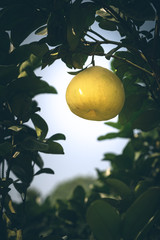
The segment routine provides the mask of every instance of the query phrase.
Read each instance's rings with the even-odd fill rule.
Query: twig
[[[89,33],[90,32],[94,34],[103,40],[103,41],[105,41],[100,43],[107,44],[112,44],[120,46],[122,45],[122,43],[115,41],[109,40],[105,38],[98,33],[91,29],[89,29]],[[93,39],[96,41],[99,41],[97,40]]]
[[[154,73],[149,71],[146,69],[132,62],[131,61],[124,58],[122,58],[116,55],[111,55],[111,57],[121,60],[139,69],[153,77],[154,77]]]

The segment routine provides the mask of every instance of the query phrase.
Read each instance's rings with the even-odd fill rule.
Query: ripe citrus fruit
[[[66,93],[66,100],[69,107],[72,112],[78,116],[82,118],[90,120],[103,121],[113,118],[118,115],[122,108],[124,104],[125,96],[123,85],[121,81],[114,73],[107,69],[99,66],[93,66],[86,69],[79,73],[72,79],[67,88]]]

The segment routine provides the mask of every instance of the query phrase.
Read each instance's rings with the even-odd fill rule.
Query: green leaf
[[[140,1],[136,0],[132,2],[124,2],[122,6],[123,10],[124,13],[129,17],[135,20],[142,21],[150,20],[154,20],[155,18],[155,12],[152,6],[148,1],[142,0]]]
[[[134,149],[133,145],[131,141],[129,141],[123,150],[123,154],[124,158],[127,158],[129,160],[127,161],[132,161],[133,163],[135,153],[134,150]]]
[[[8,87],[8,92],[9,96],[11,96],[20,92],[21,93],[25,93],[31,97],[33,97],[39,94],[46,93],[56,94],[57,93],[56,89],[52,86],[51,86],[46,82],[33,74],[27,74],[26,72],[22,72],[24,73],[24,76],[19,76],[19,78],[14,80]]]
[[[48,47],[45,43],[35,42],[35,41],[29,44],[26,44],[22,45],[17,48],[14,49],[10,54],[10,59],[9,57],[10,62],[17,63],[21,63],[25,61],[30,58],[31,53],[40,59],[48,52]],[[31,58],[30,60],[32,60]]]
[[[14,186],[15,188],[20,194],[25,193],[26,193],[28,186],[27,184],[23,183],[16,183],[15,181]]]
[[[143,93],[137,91],[137,93],[132,94],[126,98],[123,109],[122,110],[119,115],[119,119],[121,124],[125,124],[129,121],[132,122],[136,119],[140,112],[144,101],[145,101],[147,96],[146,93],[141,92]]]
[[[51,154],[64,154],[63,148],[62,147],[59,143],[48,140],[44,143],[47,144],[47,149],[41,150],[40,151],[44,153]]]
[[[66,40],[67,26],[65,17],[62,9],[57,12],[51,13],[48,20],[47,29],[48,29],[47,42],[50,46],[55,46],[64,43]]]
[[[123,199],[129,199],[131,197],[132,193],[129,187],[123,182],[118,179],[112,178],[108,178],[107,180],[106,178],[105,185],[110,187],[111,191],[117,195],[117,194]]]
[[[34,113],[31,118],[32,121],[35,127],[36,133],[37,133],[37,137],[42,140],[45,138],[48,132],[48,126],[45,120],[39,115],[35,113]]]
[[[22,130],[24,128],[21,126],[12,126],[7,129],[9,129],[13,131],[18,132]]]
[[[72,3],[72,7],[70,11],[70,19],[71,25],[73,28],[75,33],[79,35],[80,36],[82,36],[83,32],[87,30],[89,27],[90,26],[94,23],[95,19],[96,7],[93,2],[86,2],[82,3],[82,4],[77,1],[75,1],[73,5]],[[78,20],[82,19],[81,20],[81,21]]]
[[[122,59],[118,59],[114,58],[111,62],[111,67],[112,71],[116,73],[117,76],[121,79],[126,78],[125,74],[128,73],[129,73],[131,78],[135,81],[142,76],[144,77],[144,76],[143,72],[132,65],[127,63],[125,60],[128,60],[133,63],[137,65],[145,68],[146,66],[145,60],[144,62],[143,60],[136,55],[131,53],[132,52],[126,51],[118,51],[114,54],[119,58],[121,58]],[[126,40],[123,40],[122,43],[124,43],[124,46],[129,44],[133,44],[133,40],[131,38],[131,43],[126,42]],[[124,82],[125,84],[125,81]]]
[[[71,51],[74,51],[77,47],[81,39],[80,38],[78,35],[78,34],[75,33],[73,27],[70,25],[68,25],[67,28],[67,41],[69,45]]]
[[[0,156],[2,157],[6,157],[10,155],[11,155],[13,148],[12,144],[9,142],[3,142],[5,143],[0,143]]]
[[[112,31],[116,31],[117,29],[116,22],[106,20],[102,19],[99,24],[99,27],[105,30]]]
[[[112,161],[115,159],[116,155],[117,154],[111,153],[106,153],[105,155],[104,153],[104,157],[103,160]]]
[[[46,143],[36,139],[36,138],[29,136],[31,137],[28,137],[25,139],[24,140],[21,144],[21,145],[23,148],[23,149],[31,151],[44,151],[48,149],[48,145]]]
[[[156,127],[158,127],[160,122],[160,111],[155,109],[149,109],[145,111],[140,114],[133,123],[133,128],[141,129],[143,131],[149,131],[155,128]]]
[[[54,171],[52,169],[48,168],[43,168],[41,169],[37,172],[34,174],[34,176],[39,175],[44,173],[49,174],[54,174]]]
[[[77,220],[77,216],[76,212],[70,209],[64,209],[60,211],[58,215],[60,218],[65,220],[66,222],[66,220],[70,222],[71,223],[75,223]]]
[[[87,221],[93,233],[97,240],[116,240],[120,239],[120,217],[118,214],[118,213],[115,208],[113,208],[110,204],[103,200],[96,200],[90,205],[87,211]]]
[[[105,124],[114,128],[119,129],[122,127],[119,121],[115,122],[105,122]]]
[[[32,154],[27,152],[22,153],[22,151],[14,160],[12,163],[11,170],[20,180],[28,186],[30,186],[29,185],[33,179],[33,171],[32,158]]]
[[[83,204],[85,199],[85,191],[83,187],[78,185],[74,190],[73,193],[73,197],[72,197],[75,201],[80,203]]]
[[[32,6],[32,5],[25,3],[13,3],[15,4],[11,4],[2,10],[1,13],[0,18],[1,26],[3,26],[3,29],[11,31],[11,37],[13,45],[17,47],[24,39],[38,27],[41,26],[46,23],[47,18],[44,12],[40,11]]]
[[[144,228],[155,215],[156,213],[160,208],[159,209],[160,195],[160,188],[158,187],[153,187],[151,188],[150,188],[139,196],[128,209],[125,214],[124,216],[123,223],[123,236],[125,240],[129,240],[128,239],[132,240],[136,239],[138,235],[142,232]]]
[[[38,109],[34,108],[34,103],[33,105],[32,99],[25,94],[18,94],[16,95],[10,99],[10,107],[13,114],[20,120],[24,122],[26,122],[30,119],[32,112],[36,111]]]
[[[28,47],[29,47],[29,51],[36,56],[40,58],[42,58],[44,55],[45,54],[47,53],[49,49],[47,45],[45,43],[37,42],[33,42],[31,43],[30,43]]]
[[[47,25],[43,26],[36,30],[35,33],[37,35],[47,35],[48,31],[47,30],[47,26],[45,26]]]
[[[2,85],[0,85],[0,99],[1,97],[0,101],[6,100],[5,99],[5,98],[7,91],[6,87]]]
[[[51,141],[58,140],[66,140],[66,139],[65,135],[61,133],[58,133],[53,135],[47,140]]]
[[[0,59],[0,64],[4,64],[8,56],[10,47],[10,43],[9,34],[6,32],[1,31],[0,34],[0,54],[1,52]]]
[[[0,82],[1,84],[5,84],[10,82],[15,78],[18,76],[18,67],[15,65],[0,65]]]
[[[98,140],[104,140],[118,138],[116,137],[123,138],[128,138],[132,137],[133,133],[133,131],[132,127],[130,123],[127,124],[123,126],[122,127],[119,132],[107,133],[106,135],[98,137]]]
[[[40,169],[43,168],[44,164],[44,163],[39,153],[35,152],[34,153],[32,156],[33,157],[33,161]]]

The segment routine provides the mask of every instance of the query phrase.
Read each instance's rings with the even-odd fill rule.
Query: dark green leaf
[[[55,46],[64,43],[66,40],[67,26],[65,17],[62,10],[57,13],[55,11],[53,14],[51,13],[48,20],[48,24],[47,26],[48,30],[47,43],[51,46]]]
[[[44,151],[48,149],[48,145],[45,143],[41,141],[36,139],[37,138],[29,137],[25,139],[24,140],[21,144],[21,145],[23,148],[23,149],[31,151]]]
[[[47,140],[45,144],[47,144],[47,149],[42,150],[40,151],[46,153],[51,154],[64,154],[64,152],[62,147],[59,143],[48,140]]]
[[[116,195],[120,195],[119,196],[123,198],[121,199],[126,198],[124,199],[130,198],[132,193],[129,187],[123,182],[118,179],[114,178],[107,178],[105,182],[106,186],[109,186],[112,192],[116,194]]]
[[[156,214],[157,210],[159,210],[160,192],[160,188],[158,187],[152,187],[154,188],[150,188],[139,196],[128,209],[125,214],[124,216],[123,223],[123,236],[125,240],[131,239],[132,240],[136,239],[138,235],[142,232],[144,228]]]
[[[121,128],[121,125],[119,121],[115,122],[105,122],[105,124],[114,128],[119,129]]]
[[[44,119],[39,115],[35,113],[34,113],[31,118],[32,121],[35,127],[36,133],[37,133],[37,137],[42,140],[45,138],[48,132],[48,126]]]
[[[100,23],[99,22],[99,27],[105,30],[112,31],[116,31],[117,29],[116,22],[114,22],[102,19]]]
[[[75,33],[73,28],[71,27],[73,26],[68,25],[67,28],[67,41],[69,45],[70,50],[73,51],[76,49],[80,41],[80,36],[79,38],[78,34]]]
[[[22,122],[27,122],[31,116],[31,115],[35,110],[36,112],[36,108],[34,108],[34,105],[30,97],[29,97],[25,94],[19,94],[15,95],[15,96],[11,98],[10,103],[11,110],[12,112],[18,119],[24,121]]]
[[[117,137],[124,138],[130,138],[133,134],[133,132],[132,127],[130,123],[129,123],[125,125],[124,125],[120,131],[119,132],[109,133],[103,136],[98,137],[98,140],[103,140],[117,138]]]
[[[103,155],[105,156],[104,157],[103,160],[112,161],[115,159],[116,155],[113,153],[107,153]]]
[[[49,174],[54,174],[54,171],[52,169],[48,168],[43,168],[41,169],[37,172],[34,174],[34,176],[39,175],[44,173]]]
[[[44,164],[44,163],[39,153],[36,152],[33,156],[32,154],[33,160],[33,161],[39,168],[43,168]]]
[[[33,8],[30,4],[22,3],[14,3],[16,4],[12,4],[6,8],[4,8],[1,12],[0,19],[1,25],[1,27],[2,25],[4,30],[11,30],[11,38],[13,43],[16,47],[31,33],[38,27],[46,23],[47,18],[46,18],[45,14],[40,11],[37,10],[39,9]]]
[[[120,218],[115,208],[113,208],[110,204],[103,200],[96,200],[90,205],[87,211],[87,221],[93,233],[97,240],[116,240],[120,239]]]
[[[85,192],[83,187],[82,186],[78,186],[74,189],[73,194],[73,198],[75,201],[83,204],[85,199]]]
[[[57,134],[52,135],[48,140],[52,141],[57,140],[66,140],[66,139],[65,135],[61,133],[57,133]]]
[[[133,161],[134,160],[134,156],[135,154],[132,142],[131,141],[127,143],[127,144],[123,150],[123,154],[124,158],[127,158],[129,162],[130,161]]]
[[[15,181],[14,186],[15,188],[20,194],[25,193],[26,193],[28,186],[27,184],[23,183],[16,183]]]
[[[123,7],[123,11],[124,11],[126,15],[135,20],[142,21],[150,20],[154,20],[155,18],[155,13],[153,8],[149,2],[144,0],[139,1],[137,0],[129,2],[124,2]]]
[[[5,84],[10,82],[15,78],[18,76],[18,67],[15,65],[0,65],[0,82],[1,84]]]
[[[13,148],[12,144],[9,142],[2,142],[4,143],[0,143],[0,156],[5,157],[9,156],[10,155],[11,155]]]
[[[139,129],[141,129],[143,131],[149,131],[155,128],[156,127],[158,127],[160,122],[160,111],[155,109],[149,109],[145,111],[140,114],[133,123],[133,127]]]
[[[70,222],[75,223],[77,220],[77,215],[75,211],[68,209],[64,209],[59,212],[59,217]]]
[[[0,64],[4,64],[6,61],[9,53],[10,45],[9,34],[6,32],[0,31],[0,54],[1,52],[0,59]]]
[[[8,94],[12,95],[16,94],[20,92],[21,93],[26,93],[30,96],[33,97],[36,95],[44,93],[49,93],[53,94],[57,93],[57,92],[54,87],[49,85],[48,83],[43,80],[40,79],[40,77],[36,77],[36,76],[32,74],[28,74],[24,71],[19,77],[21,77],[12,82],[8,87]],[[25,76],[22,76],[23,75]]]
[[[82,4],[75,1],[75,2],[72,6],[71,10],[70,11],[70,19],[71,25],[73,28],[75,33],[79,35],[80,36],[82,35],[84,31],[86,31],[89,27],[90,26],[94,23],[95,17],[96,8],[94,4],[91,2],[82,3]],[[81,21],[78,20],[81,19]]]
[[[20,153],[14,160],[12,163],[11,170],[23,183],[27,184],[28,187],[31,182],[33,178],[33,168],[31,158],[33,156],[27,153]]]
[[[85,64],[86,61],[88,57],[86,54],[81,53],[77,52],[78,53],[73,53],[72,56],[72,64],[74,68],[77,68],[82,69],[84,64]]]
[[[7,91],[6,87],[2,85],[0,85],[0,97],[1,97],[0,101],[6,100],[5,99],[5,98]]]

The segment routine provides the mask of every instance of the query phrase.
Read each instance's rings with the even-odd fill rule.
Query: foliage
[[[156,0],[132,0],[94,0],[90,1],[52,0],[27,0],[23,1],[17,0],[1,0],[0,5],[0,117],[0,162],[1,168],[0,191],[1,197],[0,232],[4,239],[39,239],[52,240],[57,239],[80,240],[84,239],[97,240],[109,239],[138,240],[158,240],[160,235],[160,210],[159,206],[160,196],[160,76],[159,70],[160,66],[160,2]],[[43,173],[54,174],[53,170],[44,168],[40,152],[52,154],[63,154],[63,147],[55,141],[65,139],[64,134],[57,134],[47,138],[48,125],[38,112],[40,108],[34,98],[37,94],[48,93],[56,94],[56,90],[45,81],[35,74],[34,70],[38,67],[44,68],[53,64],[57,59],[61,59],[69,68],[83,70],[87,59],[91,59],[90,65],[95,65],[95,56],[103,56],[108,60],[112,60],[111,65],[112,69],[120,78],[124,85],[126,96],[125,105],[119,116],[117,123],[108,122],[105,124],[116,128],[117,132],[107,134],[99,137],[99,141],[117,138],[128,138],[128,143],[121,154],[108,153],[104,154],[104,161],[110,161],[111,165],[110,174],[97,170],[99,184],[95,185],[88,198],[81,186],[76,187],[70,200],[57,201],[56,205],[52,207],[46,202],[40,206],[34,201],[28,201],[26,193],[35,175]],[[22,196],[22,204],[16,206],[12,201],[9,192],[12,184]],[[33,31],[42,37],[40,41],[24,44],[23,42]],[[115,30],[119,33],[120,41],[109,40],[106,36]],[[93,26],[94,21],[98,24],[99,30],[104,30],[102,36]],[[105,52],[105,45],[114,46],[109,52]],[[34,129],[27,126],[29,120],[33,121]],[[39,168],[39,172],[34,172],[36,164]],[[145,24],[150,21],[150,28]],[[11,172],[16,178],[12,178]]]
[[[92,177],[87,176],[85,177],[76,177],[65,182],[65,183],[63,182],[57,185],[55,189],[50,194],[48,197],[48,202],[49,200],[52,207],[55,203],[57,199],[64,200],[70,199],[72,196],[72,194],[77,185],[79,185],[84,188],[85,192],[89,194],[90,190],[90,189],[95,182],[97,180]]]

